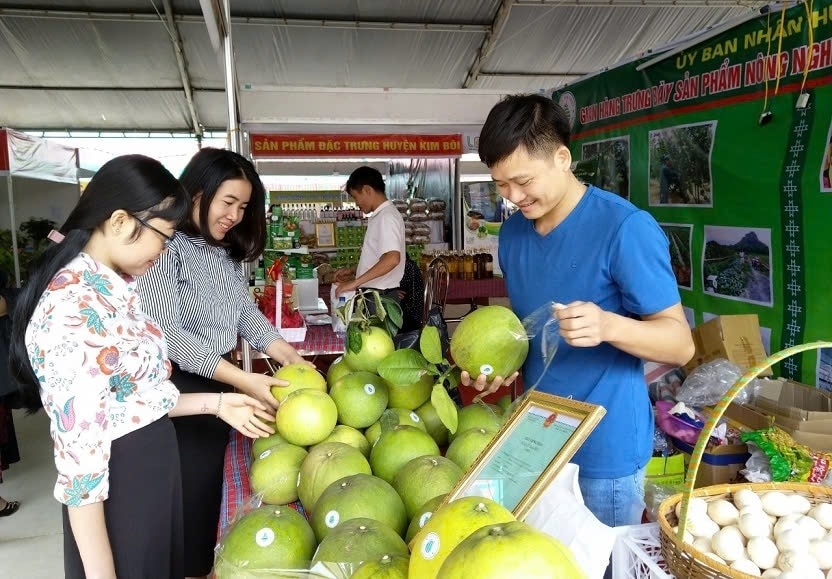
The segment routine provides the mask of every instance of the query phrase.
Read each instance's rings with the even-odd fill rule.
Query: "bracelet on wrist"
[[[218,418],[220,415],[221,408],[222,406],[223,394],[224,393],[220,392],[218,398],[218,400],[217,409],[215,414]]]

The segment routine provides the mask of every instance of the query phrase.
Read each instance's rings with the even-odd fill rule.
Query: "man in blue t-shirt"
[[[571,172],[569,117],[555,102],[541,95],[509,96],[492,109],[482,129],[479,144],[480,158],[488,167],[501,195],[520,208],[502,226],[499,239],[499,260],[512,308],[521,319],[547,303],[565,304],[552,308],[558,319],[562,342],[545,374],[540,338],[533,339],[524,369],[524,382],[544,392],[604,406],[606,415],[572,460],[580,466],[580,487],[587,507],[604,523],[611,526],[639,524],[643,503],[644,469],[652,454],[653,418],[643,372],[643,360],[682,365],[693,356],[694,347],[670,263],[668,239],[653,218],[618,195],[581,183]],[[464,377],[462,382],[490,392],[517,377]]]

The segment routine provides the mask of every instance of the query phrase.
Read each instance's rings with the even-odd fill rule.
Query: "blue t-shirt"
[[[618,196],[590,186],[577,206],[555,229],[543,237],[535,231],[533,222],[517,212],[502,225],[499,238],[499,259],[512,309],[522,319],[549,301],[565,304],[575,301],[593,302],[606,311],[632,317],[657,313],[679,302],[680,298],[670,262],[668,238],[651,215]],[[591,348],[571,347],[561,340],[558,351],[544,377],[537,386],[538,390],[603,406],[607,414],[572,460],[580,466],[582,475],[591,478],[619,478],[633,474],[647,463],[652,453],[653,417],[644,377],[642,361],[606,343]],[[524,371],[524,382],[527,388],[537,383],[544,368],[540,336],[532,340]]]

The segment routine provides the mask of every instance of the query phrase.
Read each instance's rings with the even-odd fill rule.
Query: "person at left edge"
[[[160,324],[167,338],[173,369],[172,380],[182,392],[203,391],[226,392],[235,388],[261,401],[274,411],[278,403],[271,393],[271,386],[286,386],[287,382],[262,374],[245,372],[230,361],[230,354],[236,347],[239,334],[255,348],[282,364],[306,363],[293,347],[285,341],[252,301],[243,271],[243,261],[250,261],[260,256],[265,246],[265,189],[252,163],[237,153],[221,149],[205,148],[194,155],[180,176],[180,181],[190,198],[189,216],[171,240],[168,250],[151,270],[139,280],[139,290],[146,312]],[[174,419],[182,469],[185,519],[185,563],[187,577],[206,577],[211,571],[221,503],[224,457],[230,429],[216,420],[196,416]]]
[[[180,393],[169,378],[171,367],[163,334],[142,309],[134,279],[146,272],[164,251],[171,233],[188,210],[188,199],[175,177],[155,159],[129,154],[108,161],[96,172],[62,227],[60,237],[35,262],[13,312],[9,362],[13,377],[18,381],[20,404],[32,414],[42,406],[49,417],[57,476],[53,495],[63,506],[64,577],[68,579],[180,579],[184,576],[181,472],[174,428],[169,417],[200,414],[227,421],[248,437],[260,437],[273,431],[256,417],[269,418],[264,405],[246,394]],[[9,571],[1,577],[18,577]]]

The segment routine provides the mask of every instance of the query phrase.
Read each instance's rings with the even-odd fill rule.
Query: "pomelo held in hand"
[[[454,363],[475,378],[484,373],[489,379],[497,376],[508,377],[521,367],[528,353],[529,343],[525,328],[521,322],[511,310],[503,306],[494,305],[481,307],[466,315],[455,330],[451,339],[450,350]]]
[[[215,572],[217,579],[234,579],[248,572],[255,574],[260,570],[266,571],[276,569],[306,569],[316,549],[315,535],[306,519],[296,511],[286,506],[264,506],[250,512],[237,521],[229,531],[218,550],[216,557]]]
[[[522,577],[526,579],[549,579],[553,577],[568,579],[582,579],[586,576],[567,547],[552,537],[520,521],[490,525],[477,530],[459,544],[451,553],[440,568],[439,576],[445,579],[502,579],[506,577]]]
[[[290,443],[300,446],[307,446],[314,445],[322,441],[331,434],[337,423],[338,412],[334,401],[325,393],[315,389],[306,389],[295,390],[280,404],[276,416],[276,422],[278,433]]]
[[[272,395],[281,403],[288,395],[297,390],[305,388],[310,388],[325,392],[327,391],[327,382],[323,375],[315,369],[301,363],[296,363],[283,366],[276,371],[273,376],[274,378],[284,380],[288,382],[289,386],[272,386],[271,391]]]

